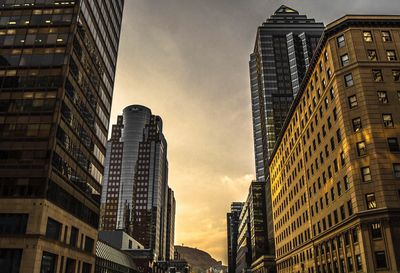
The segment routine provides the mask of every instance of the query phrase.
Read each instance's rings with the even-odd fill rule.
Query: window
[[[394,163],[393,166],[394,175],[396,178],[400,178],[400,163]]]
[[[379,223],[373,223],[370,225],[371,229],[371,234],[373,239],[383,238],[382,237],[381,224]]]
[[[394,127],[394,124],[392,119],[392,115],[390,114],[382,114],[383,122],[385,127]]]
[[[372,42],[373,40],[372,36],[372,32],[370,31],[364,31],[363,33],[363,37],[365,42]]]
[[[356,95],[355,95],[348,97],[349,105],[350,109],[352,109],[358,106],[357,98]]]
[[[76,270],[76,260],[68,258],[67,259],[65,273],[74,273]],[[52,271],[51,273],[53,273]]]
[[[87,236],[86,235],[84,249],[87,252],[93,252],[94,244],[94,240],[91,238]]]
[[[79,230],[76,228],[72,226],[71,230],[70,241],[70,245],[74,247],[78,246],[77,245],[77,242],[79,234]]]
[[[342,139],[342,136],[341,131],[339,128],[336,132],[337,138],[337,142],[340,143]]]
[[[360,255],[356,255],[356,263],[357,271],[361,271],[362,269],[362,264],[361,257]]]
[[[349,188],[349,181],[348,176],[345,176],[344,179],[344,186],[346,192]]]
[[[346,165],[346,161],[344,153],[345,152],[342,152],[340,153],[341,165],[344,166]]]
[[[344,206],[341,206],[340,209],[341,219],[344,220],[346,218]]]
[[[359,229],[355,228],[353,230],[352,228],[352,233],[353,243],[358,243],[358,230]]]
[[[363,182],[370,182],[372,179],[370,169],[369,167],[363,167],[362,166],[361,171]]]
[[[352,257],[347,257],[348,270],[349,272],[353,272],[354,270],[353,262]]]
[[[345,39],[344,35],[340,35],[342,36],[338,36],[337,39],[337,44],[339,48],[344,47],[345,45]]]
[[[381,70],[372,70],[373,78],[375,82],[383,82],[383,75]]]
[[[387,57],[388,61],[396,61],[397,59],[396,52],[393,50],[387,50],[386,53],[387,53]]]
[[[92,265],[87,263],[83,262],[82,269],[82,273],[91,273],[91,271]]]
[[[381,34],[382,34],[382,38],[383,42],[391,42],[392,40],[391,35],[389,31],[382,31]]]
[[[1,272],[14,273],[19,273],[20,271],[20,266],[22,255],[22,249],[10,249],[0,248],[0,258]]]
[[[352,74],[348,74],[344,76],[345,82],[345,86],[348,87],[353,86],[354,84],[354,83],[353,79]]]
[[[365,141],[360,141],[362,142],[359,142],[355,145],[357,146],[357,150],[358,156],[363,156],[367,154],[367,151]]]
[[[349,216],[353,215],[353,209],[351,200],[350,199],[347,203],[347,205]]]
[[[387,265],[385,253],[384,251],[376,251],[375,253],[376,267],[379,268],[387,268]]]
[[[347,66],[349,63],[349,58],[348,54],[345,54],[341,56],[341,62],[342,66]]]
[[[27,223],[28,219],[28,214],[0,214],[0,234],[10,235],[13,234],[25,234],[26,232]]]
[[[57,259],[57,255],[51,253],[45,252],[44,251],[42,257],[41,268],[40,273],[54,273],[56,269]]]
[[[375,194],[373,193],[369,193],[371,194],[366,194],[366,197],[367,209],[373,209],[377,208],[377,202],[376,204]]]
[[[393,81],[398,82],[400,81],[400,70],[392,70]]]
[[[387,139],[388,143],[389,149],[391,152],[396,152],[400,151],[400,150],[397,138],[395,137],[393,138],[389,138]]]
[[[371,61],[377,61],[377,54],[376,50],[368,50],[367,53],[368,55],[368,59]]]
[[[62,224],[50,218],[48,218],[46,233],[46,237],[54,240],[58,240],[60,239]]]
[[[356,132],[360,131],[362,129],[362,125],[361,118],[359,117],[357,118],[356,118],[352,120],[353,126],[353,131]]]
[[[378,97],[378,101],[383,104],[387,104],[388,102],[387,92],[385,91],[378,91],[377,93]]]

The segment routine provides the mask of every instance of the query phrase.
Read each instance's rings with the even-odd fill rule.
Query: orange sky
[[[400,13],[399,0],[354,0],[350,2],[346,0],[329,1],[325,0],[283,1],[271,0],[125,0],[124,19],[112,113],[112,124],[125,106],[132,104],[142,104],[152,109],[153,113],[162,117],[164,122],[164,133],[168,141],[169,181],[174,190],[177,203],[176,228],[176,243],[199,248],[209,252],[213,257],[226,263],[226,215],[231,202],[245,200],[254,172],[248,64],[248,57],[252,49],[257,27],[283,3],[321,21],[328,22],[346,13]]]

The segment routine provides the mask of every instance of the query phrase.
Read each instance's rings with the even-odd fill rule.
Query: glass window
[[[373,76],[374,81],[377,82],[383,82],[383,75],[381,70],[372,70]]]
[[[392,70],[393,81],[398,82],[400,81],[400,70]]]
[[[392,120],[392,115],[390,114],[382,114],[383,122],[385,127],[394,127],[393,118]]]
[[[372,179],[370,169],[369,167],[363,167],[362,169],[361,167],[361,172],[363,181],[366,182],[370,182]]]
[[[347,203],[347,205],[349,216],[353,215],[353,209],[351,200],[350,199]]]
[[[354,84],[353,78],[351,73],[344,76],[345,81],[345,85],[346,87],[353,86]]]
[[[395,136],[394,138],[389,138],[387,139],[388,143],[389,149],[391,152],[396,152],[400,151],[399,144],[398,145],[398,140]]]
[[[48,218],[46,233],[46,237],[55,240],[59,240],[61,235],[62,224],[50,218]]]
[[[367,209],[373,209],[377,208],[377,202],[376,204],[375,194],[373,193],[369,193],[371,194],[366,194],[366,197]]]
[[[387,264],[385,252],[383,251],[377,251],[375,252],[376,266],[378,268],[387,268]]]
[[[94,244],[94,240],[91,238],[87,236],[86,235],[85,242],[84,250],[88,252],[93,252]]]
[[[337,44],[339,48],[344,47],[345,45],[345,39],[344,35],[341,35],[337,37]]]
[[[54,273],[56,269],[57,259],[57,255],[51,253],[45,252],[44,251],[42,257],[41,268],[40,273]]]
[[[357,118],[356,118],[352,120],[353,126],[353,131],[356,132],[360,131],[362,129],[362,125],[361,118],[359,117]]]
[[[26,232],[27,223],[28,219],[28,214],[0,214],[0,234],[25,234]]]
[[[357,271],[361,271],[362,269],[362,264],[361,257],[360,255],[356,255],[356,263]]]
[[[345,54],[341,56],[341,62],[342,66],[347,66],[349,63],[349,58],[348,54]]]
[[[393,165],[394,175],[396,178],[400,178],[400,163],[394,163]]]
[[[383,31],[381,32],[382,36],[382,40],[385,42],[391,42],[392,40],[391,35],[389,31]]]
[[[387,57],[388,61],[396,61],[397,59],[396,52],[393,50],[387,50],[386,53],[387,53]]]
[[[363,156],[367,154],[367,151],[365,141],[360,141],[362,142],[359,142],[355,145],[357,145],[357,150],[358,156]]]
[[[371,61],[377,61],[377,54],[376,50],[368,50],[368,59]]]
[[[371,233],[373,239],[382,238],[382,234],[381,225],[380,223],[372,223],[371,225],[370,223]]]
[[[354,271],[354,267],[352,257],[347,257],[348,270],[349,272],[353,272]]]
[[[82,271],[82,273],[91,273],[91,271],[92,265],[87,263],[83,262]]]
[[[378,97],[378,101],[381,103],[386,104],[388,103],[388,99],[387,92],[385,91],[378,91],[377,93]]]
[[[71,228],[70,243],[71,246],[76,247],[77,245],[78,238],[79,234],[79,229],[76,229],[78,228],[72,226]]]
[[[349,181],[348,176],[345,176],[343,182],[344,180],[344,186],[346,192],[349,188]]]
[[[357,98],[356,95],[355,95],[348,97],[348,98],[350,109],[352,109],[358,106]]]
[[[365,42],[371,42],[373,41],[372,32],[370,31],[364,31],[363,33],[363,37]]]
[[[68,258],[67,259],[65,273],[75,273],[76,269],[76,260]],[[52,271],[51,273],[53,273]]]
[[[0,258],[1,272],[14,273],[19,273],[20,271],[20,266],[22,254],[22,249],[10,249],[0,248]]]

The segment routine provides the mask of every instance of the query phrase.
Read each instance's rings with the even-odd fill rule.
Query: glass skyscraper
[[[14,273],[23,272],[79,272],[89,273],[94,271],[96,239],[99,222],[101,186],[116,66],[124,0],[83,0],[79,1],[37,0],[1,0],[0,5],[0,222],[0,257],[4,272]]]
[[[118,117],[117,124],[113,125],[111,138],[108,143],[108,147],[106,159],[102,198],[102,216],[101,229],[106,230],[123,229],[146,248],[153,250],[159,260],[166,260],[171,254],[171,241],[174,237],[174,225],[175,203],[173,193],[168,186],[168,176],[167,143],[162,131],[163,127],[162,118],[153,114],[149,108],[139,105],[130,105],[123,110],[123,115]]]
[[[256,175],[257,180],[265,181],[268,175],[268,158],[274,147],[276,139],[279,134],[286,117],[289,108],[298,91],[301,82],[320,37],[324,29],[324,25],[308,18],[304,15],[300,15],[297,11],[282,5],[277,11],[258,28],[254,49],[250,57],[250,72],[254,141],[255,153]]]
[[[259,238],[260,242],[267,242],[263,249],[267,250],[262,257],[252,263],[252,272],[263,272],[266,268],[269,273],[274,266],[275,248],[271,196],[271,190],[269,180],[268,164],[269,156],[272,152],[287,115],[289,109],[296,95],[324,28],[323,23],[318,23],[295,10],[283,5],[258,28],[254,49],[249,62],[250,74],[254,140],[256,175],[257,182],[265,183],[265,216],[259,219],[264,222],[266,238],[262,238],[261,232]]]

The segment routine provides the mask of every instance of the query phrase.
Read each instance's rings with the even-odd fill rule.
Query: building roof
[[[278,15],[279,14],[297,14],[298,16],[299,12],[298,11],[284,5],[281,5],[275,12],[274,14]]]
[[[111,246],[101,241],[98,241],[96,245],[96,258],[100,258],[126,267],[129,268],[133,269],[137,271],[137,267],[130,256],[119,250],[114,248]]]

